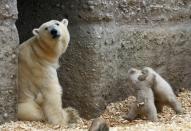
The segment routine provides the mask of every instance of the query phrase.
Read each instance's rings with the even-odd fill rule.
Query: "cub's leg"
[[[157,121],[157,110],[154,104],[153,105],[149,105],[147,111],[147,116],[149,120],[153,121]]]
[[[169,106],[178,114],[184,113],[183,112],[183,110],[180,103],[175,99],[171,99],[169,102]]]
[[[56,124],[62,124],[67,125],[68,123],[68,121],[67,112],[63,111],[62,106],[62,102],[61,97],[62,93],[61,88],[59,84],[56,84],[52,83],[54,84],[49,83],[49,87],[43,88],[42,92],[41,90],[44,99],[43,104],[42,104],[45,115],[48,120],[49,123]]]
[[[45,120],[44,116],[43,111],[42,111],[40,106],[32,100],[28,100],[30,101],[26,101],[25,103],[19,103],[18,106],[17,118],[20,120],[24,120],[35,121],[43,121]]]
[[[138,113],[137,105],[135,103],[131,105],[133,106],[130,107],[130,109],[129,113],[125,116],[123,116],[124,119],[132,121],[133,120],[137,117]]]
[[[163,104],[158,101],[155,101],[155,105],[158,113],[161,113],[163,109]]]

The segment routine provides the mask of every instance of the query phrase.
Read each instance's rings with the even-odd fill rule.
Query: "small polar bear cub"
[[[151,68],[150,67],[146,67],[142,69],[142,71],[143,75],[139,77],[139,80],[146,80],[150,81],[155,80],[153,81],[154,85],[152,87],[153,93],[154,91],[155,99],[155,104],[157,108],[158,112],[162,112],[163,106],[166,105],[167,105],[174,109],[174,111],[178,114],[183,112],[181,105],[177,100],[175,95],[172,89],[172,88],[169,83],[156,72]],[[154,76],[154,80],[153,78]]]
[[[128,72],[128,78],[129,82],[134,89],[135,87],[136,97],[136,101],[135,103],[131,105],[129,113],[125,116],[122,117],[125,119],[130,120],[130,121],[135,119],[137,116],[138,115],[146,116],[149,120],[153,121],[157,121],[157,111],[154,102],[154,97],[153,92],[151,88],[151,87],[153,84],[152,82],[145,79],[140,81],[138,78],[139,78],[139,76],[143,75],[141,71],[142,70],[134,69],[136,68],[131,68]]]

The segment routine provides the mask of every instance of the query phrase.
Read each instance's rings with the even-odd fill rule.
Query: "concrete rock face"
[[[16,66],[17,60],[16,58],[17,54],[17,48],[19,41],[17,30],[15,24],[15,22],[17,18],[17,11],[16,0],[1,0],[0,3],[0,70],[0,120],[0,124],[1,122],[16,118],[15,117],[16,107],[16,72],[17,64]]]
[[[71,41],[68,49],[61,59],[59,73],[60,82],[63,87],[63,106],[72,106],[79,110],[82,117],[88,118],[97,117],[103,112],[106,105],[110,102],[124,99],[129,95],[133,95],[133,90],[127,86],[127,72],[130,67],[135,67],[140,68],[144,66],[150,66],[159,72],[162,76],[168,80],[173,87],[177,91],[183,87],[190,88],[191,82],[191,43],[191,26],[190,22],[191,4],[190,0],[173,0],[169,1],[161,0],[101,0],[61,0],[47,1],[18,0],[18,7],[20,14],[17,24],[21,41],[28,39],[32,34],[31,32],[34,27],[37,27],[44,22],[51,19],[61,19],[64,17],[69,19],[69,28],[71,35]]]

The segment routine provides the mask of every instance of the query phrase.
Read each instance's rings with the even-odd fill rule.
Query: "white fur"
[[[153,92],[151,88],[153,84],[153,82],[149,80],[140,81],[139,78],[142,74],[141,70],[135,69],[136,68],[131,68],[128,72],[128,78],[129,82],[134,89],[135,89],[136,95],[136,102],[133,104],[132,104],[129,112],[127,116],[125,117],[124,118],[128,120],[133,120],[139,114],[145,116],[147,116],[149,120],[153,121],[157,121],[157,111],[154,102],[154,97]],[[140,105],[142,106],[137,106]],[[141,105],[142,104],[144,105]]]
[[[135,68],[130,68],[128,71],[127,76],[130,83],[128,84],[135,84],[138,80],[139,82],[138,78],[141,74],[142,76],[142,74],[141,70],[139,70]],[[133,72],[135,73],[132,73]]]
[[[149,72],[149,76],[147,77],[153,77],[152,74],[156,75],[155,76],[156,84],[153,88],[153,90],[157,92],[157,94],[163,95],[165,97],[161,98],[160,99],[164,101],[172,99],[172,97],[175,98],[175,96],[173,92],[172,88],[169,83],[156,72],[151,68],[150,67],[146,67],[144,68],[143,69],[143,70],[147,70]]]
[[[52,124],[62,124],[67,126],[72,119],[78,117],[77,111],[73,110],[68,110],[62,109],[62,88],[60,85],[57,74],[57,69],[59,61],[60,56],[66,51],[70,39],[70,35],[67,28],[68,20],[64,19],[63,21],[52,20],[47,22],[43,24],[37,29],[33,30],[34,37],[33,37],[21,44],[19,49],[18,62],[18,104],[17,117],[19,120],[40,121],[44,121],[48,122]],[[56,29],[60,36],[56,38],[53,38],[51,32],[52,29]]]
[[[148,74],[148,75],[146,79],[151,81],[154,75],[155,79],[153,83],[155,84],[152,87],[155,97],[155,102],[156,100],[155,104],[157,107],[158,111],[162,111],[162,109],[163,105],[167,105],[174,109],[176,113],[182,113],[183,111],[181,105],[177,100],[175,95],[172,89],[172,88],[169,83],[156,72],[151,68],[150,67],[146,67],[141,71],[149,73]]]

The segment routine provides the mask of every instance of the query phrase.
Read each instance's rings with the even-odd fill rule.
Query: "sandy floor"
[[[159,114],[158,115],[159,121],[157,122],[150,122],[146,120],[137,119],[132,122],[126,121],[128,120],[123,120],[121,117],[124,113],[129,111],[128,110],[130,105],[135,99],[134,97],[130,97],[127,99],[123,101],[118,102],[109,104],[104,112],[101,117],[105,118],[111,128],[109,129],[112,131],[121,131],[125,130],[132,131],[181,131],[191,131],[191,91],[187,91],[185,90],[179,94],[178,98],[180,102],[181,102],[184,109],[184,114],[180,115],[176,115],[173,110],[167,107],[164,107],[163,113]],[[70,131],[83,130],[87,130],[87,129],[90,125],[92,120],[86,121],[88,120],[83,120],[79,123],[74,125],[73,124],[71,128],[67,128],[62,126],[45,124],[40,122],[23,122],[19,121],[15,122],[11,122],[0,125],[0,131],[36,131],[34,130],[42,131],[46,130],[50,131],[55,130],[66,130]]]

